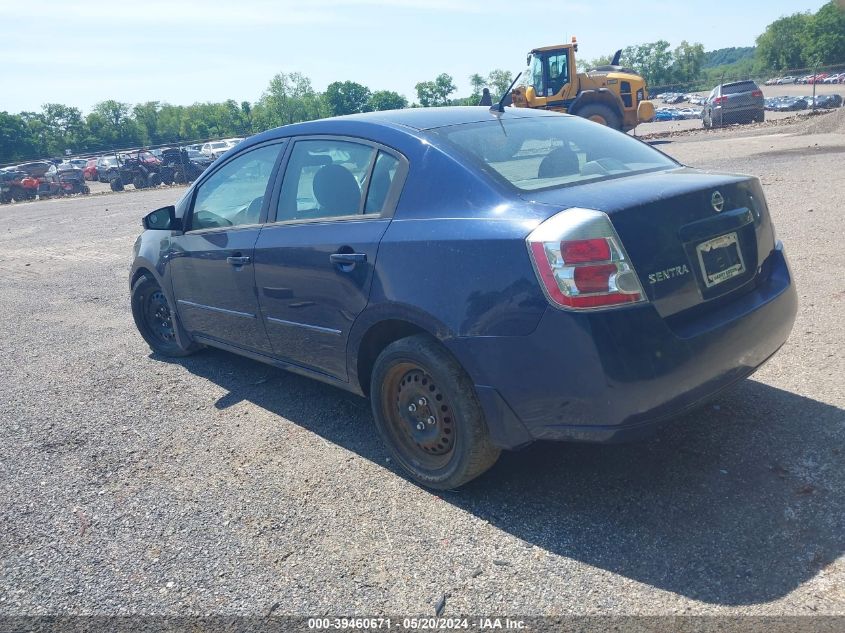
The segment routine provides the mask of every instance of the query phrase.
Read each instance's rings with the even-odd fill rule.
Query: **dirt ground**
[[[617,446],[541,444],[504,456],[490,472],[457,492],[434,494],[411,483],[390,463],[374,431],[368,402],[322,384],[220,351],[210,351],[176,362],[152,356],[135,329],[129,310],[127,273],[141,215],[178,198],[180,187],[0,206],[0,444],[0,615],[49,614],[432,614],[442,602],[444,614],[845,615],[845,257],[843,224],[845,129],[812,135],[805,126],[654,139],[655,147],[696,168],[754,174],[762,179],[777,233],[787,249],[801,301],[797,321],[787,345],[757,374],[643,443]]]

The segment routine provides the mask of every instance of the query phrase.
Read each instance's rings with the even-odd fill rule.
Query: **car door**
[[[389,223],[408,169],[407,159],[394,150],[357,139],[303,137],[293,144],[270,214],[274,221],[262,230],[255,248],[255,272],[259,303],[274,355],[284,360],[346,380],[346,344],[352,324],[367,304],[379,242]]]
[[[195,337],[204,337],[254,351],[269,352],[269,344],[256,297],[253,259],[254,247],[267,213],[267,191],[274,180],[284,142],[273,142],[242,152],[223,164],[196,186],[186,218],[186,231],[173,239],[170,267],[176,306],[182,325]]]

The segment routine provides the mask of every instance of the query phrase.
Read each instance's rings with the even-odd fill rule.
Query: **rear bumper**
[[[764,103],[759,103],[761,104],[741,107],[731,107],[725,108],[721,106],[717,106],[712,109],[712,119],[717,120],[722,116],[725,120],[749,117],[759,114],[765,110]]]
[[[575,314],[549,308],[532,334],[524,337],[477,337],[454,339],[446,343],[473,377],[495,443],[504,448],[515,448],[537,439],[600,442],[624,441],[646,435],[668,420],[710,398],[733,383],[751,374],[771,357],[788,338],[797,312],[797,297],[784,252],[780,246],[770,254],[769,277],[738,299],[686,322],[667,324],[650,305],[606,312]]]

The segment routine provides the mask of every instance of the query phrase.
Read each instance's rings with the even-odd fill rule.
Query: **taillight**
[[[713,100],[713,103],[718,105],[721,104],[726,103],[729,99],[725,96],[721,96],[716,98]]]
[[[763,97],[763,92],[760,90],[756,90],[751,92],[752,97]]]
[[[608,216],[603,212],[587,209],[573,208],[557,214],[541,224],[527,238],[527,245],[539,279],[548,298],[554,305],[567,309],[580,309],[601,308],[624,305],[645,301],[645,296],[636,273]]]

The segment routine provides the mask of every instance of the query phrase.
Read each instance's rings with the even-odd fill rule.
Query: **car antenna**
[[[504,113],[504,103],[507,97],[511,96],[511,91],[513,87],[521,76],[522,73],[520,71],[514,79],[507,90],[496,105],[490,107],[490,112],[495,112]]]

